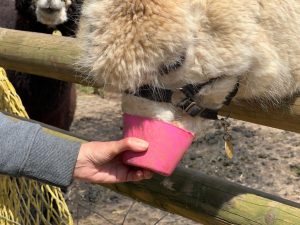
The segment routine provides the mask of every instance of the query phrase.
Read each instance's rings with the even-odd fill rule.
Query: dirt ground
[[[294,133],[230,119],[235,152],[234,159],[229,161],[224,154],[224,143],[222,139],[222,132],[218,124],[213,122],[205,137],[194,143],[182,161],[182,166],[193,168],[210,175],[220,177],[250,187],[270,193],[295,201],[300,203],[300,135]],[[124,224],[129,225],[172,225],[186,225],[199,224],[192,221],[176,215],[170,214],[135,201],[115,193],[100,186],[88,184],[81,182],[75,182],[69,190],[67,200],[75,219],[75,224],[88,225]],[[73,133],[101,141],[118,139],[122,137],[121,124],[120,96],[113,94],[105,94],[105,98],[92,94],[88,91],[80,89],[78,97],[78,102],[75,120],[71,129]]]

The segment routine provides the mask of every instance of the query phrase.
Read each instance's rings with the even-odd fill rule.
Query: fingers
[[[118,146],[115,153],[118,154],[124,151],[129,150],[139,152],[147,150],[148,146],[149,148],[149,143],[141,139],[136,138],[132,137],[130,137],[121,140],[117,142]]]

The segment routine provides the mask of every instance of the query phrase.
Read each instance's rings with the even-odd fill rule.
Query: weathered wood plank
[[[85,84],[84,80],[79,77],[79,73],[75,69],[75,62],[78,56],[80,58],[80,50],[75,39],[38,33],[31,33],[22,31],[18,31],[0,28],[0,66],[2,66],[6,69],[10,69],[33,74],[54,78],[67,81]]]
[[[228,106],[223,107],[221,111],[220,110],[220,115],[226,116],[231,115],[229,116],[233,118],[250,122],[267,126],[281,129],[295,132],[300,133],[300,98],[295,98],[292,100],[287,100],[286,104],[280,107],[276,108],[271,107],[262,109],[262,108],[255,104],[244,103],[236,104],[233,103]]]
[[[96,84],[83,78],[76,70],[76,61],[80,56],[81,51],[75,38],[60,37],[36,33],[17,31],[0,28],[0,66],[10,69],[54,78],[67,81],[98,87],[104,84]],[[285,105],[278,109],[273,109],[263,110],[252,104],[231,105],[222,109],[221,114],[226,116],[230,114],[231,117],[259,124],[300,133],[300,99],[296,99],[291,105]]]
[[[297,224],[300,222],[299,205],[288,202],[282,199],[235,184],[220,179],[207,176],[196,171],[180,168],[178,168],[174,174],[168,178],[157,176],[151,180],[135,184],[119,185],[114,185],[113,189],[141,201],[154,206],[183,216],[205,224],[241,224],[245,225],[254,224]]]
[[[117,184],[105,185],[104,186],[129,197],[169,212],[178,214],[198,222],[211,225],[226,225],[230,224],[249,225],[296,225],[300,224],[300,204],[286,200],[276,196],[245,187],[222,179],[211,177],[194,170],[181,168],[177,168],[174,174],[170,177],[154,176],[153,179],[141,182]],[[56,136],[66,139],[75,141],[86,142],[83,139],[72,137],[71,134],[64,131],[63,133],[59,130],[45,126],[44,131]]]

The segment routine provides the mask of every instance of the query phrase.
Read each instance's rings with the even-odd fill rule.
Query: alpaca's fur
[[[74,84],[66,82],[13,71],[8,71],[8,75],[16,90],[20,96],[25,107],[30,117],[31,118],[38,121],[67,130],[69,129],[73,120],[76,104],[76,92]],[[71,5],[71,1],[57,0],[46,1],[49,7],[61,7],[61,10],[67,12],[66,18],[61,17],[58,9],[53,13],[49,13],[47,24],[41,24],[42,20],[39,21],[38,17],[39,7],[47,7],[46,2],[41,0],[15,0],[15,7],[17,11],[17,18],[14,27],[8,27],[20,30],[38,32],[51,34],[54,28],[59,29],[64,36],[74,36],[77,28],[77,24],[80,13],[80,7],[83,0],[73,0]],[[10,12],[14,12],[14,8],[10,8]],[[60,20],[60,24],[56,23]]]
[[[233,88],[236,82],[240,80],[240,88],[235,100],[242,99],[262,99],[275,102],[300,90],[300,47],[299,43],[300,31],[300,2],[292,0],[151,0],[86,0],[79,32],[83,48],[86,52],[80,62],[83,67],[89,70],[91,75],[97,80],[101,80],[123,90],[130,89],[134,90],[142,84],[151,84],[172,88],[176,88],[188,83],[201,83],[215,77],[224,77],[200,92],[198,100],[200,105],[214,109],[218,109],[222,106],[225,97]],[[174,108],[169,104],[158,103],[131,96],[124,96],[123,107],[125,112],[158,118],[183,126],[199,134],[204,126],[203,119],[192,118]],[[161,77],[159,69],[163,64],[168,65],[179,59],[183,54],[186,59],[180,68]]]

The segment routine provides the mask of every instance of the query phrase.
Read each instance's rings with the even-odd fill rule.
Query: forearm
[[[64,187],[69,185],[71,182],[74,168],[80,147],[80,143],[75,143],[49,135],[44,131],[40,125],[18,120],[11,119],[0,113],[0,173],[12,176],[25,176],[58,186]]]

